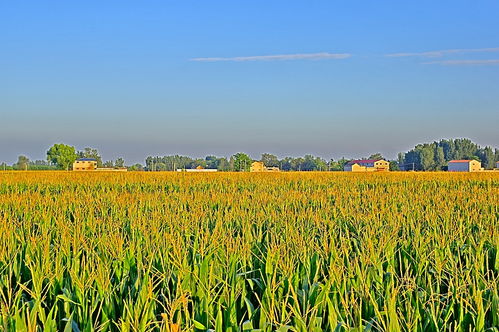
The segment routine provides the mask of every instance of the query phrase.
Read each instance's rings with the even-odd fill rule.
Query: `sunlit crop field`
[[[240,174],[19,172],[0,172],[0,331],[206,331],[439,331],[498,331],[499,321],[499,221],[499,173],[463,174],[433,173],[352,174],[342,173],[316,173]]]

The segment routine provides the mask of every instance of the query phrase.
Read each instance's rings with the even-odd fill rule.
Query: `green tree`
[[[206,167],[210,169],[218,169],[219,163],[219,159],[215,156],[209,155],[211,156],[206,156],[205,159]]]
[[[125,162],[123,158],[117,158],[115,162],[114,161],[114,166],[117,167],[125,167]]]
[[[374,160],[383,159],[384,159],[384,158],[381,153],[377,153],[370,155],[368,159]]]
[[[28,157],[24,156],[25,155],[20,155],[16,164],[15,163],[15,168],[19,170],[27,170],[30,162]]]
[[[91,147],[87,147],[82,151],[80,151],[76,154],[78,154],[78,158],[87,158],[96,159],[97,163],[97,167],[102,167],[103,163],[102,164],[102,159],[97,149],[89,148]]]
[[[142,165],[138,163],[136,164],[135,164],[129,167],[128,170],[133,171],[143,171],[144,169]]]
[[[345,166],[350,160],[351,159],[347,159],[343,157],[337,161],[337,166],[336,164],[334,170],[337,171],[343,171]]]
[[[252,160],[247,154],[243,153],[237,153],[233,155],[234,165],[234,170],[237,171],[249,171],[251,166]]]
[[[446,166],[445,156],[444,154],[444,150],[442,146],[436,146],[435,150],[434,159],[435,166],[435,170],[442,170],[443,167]]]
[[[279,167],[280,165],[278,158],[275,155],[267,153],[263,153],[260,161],[264,163],[265,166],[270,167]]]
[[[434,150],[431,145],[427,144],[424,144],[419,146],[419,150],[421,159],[421,165],[423,170],[426,171],[430,170],[434,170]]]
[[[300,157],[292,159],[291,164],[291,170],[296,171],[302,171],[302,167],[304,162],[304,158]]]
[[[391,160],[393,161],[389,161],[389,167],[390,171],[398,171],[400,170],[399,163],[397,161]]]
[[[280,162],[280,164],[281,170],[286,171],[291,171],[292,169],[292,164],[293,158],[289,157],[284,157]]]
[[[51,163],[55,165],[60,169],[70,170],[69,169],[73,162],[77,159],[77,155],[74,147],[69,145],[61,144],[54,144],[47,152],[47,160]]]
[[[491,147],[486,147],[484,148],[479,150],[477,154],[480,159],[481,163],[482,161],[482,166],[486,169],[493,169],[495,166],[495,156],[494,152]]]

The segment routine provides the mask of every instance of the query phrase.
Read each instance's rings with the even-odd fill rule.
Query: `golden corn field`
[[[301,331],[499,331],[499,174],[400,173],[364,174],[313,172],[266,174],[234,173],[202,174],[168,173],[0,172],[0,331]]]

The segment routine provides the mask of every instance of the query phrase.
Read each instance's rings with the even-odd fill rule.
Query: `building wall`
[[[480,171],[482,170],[481,165],[481,163],[475,160],[472,160],[470,163],[469,167],[469,171],[472,172]]]
[[[451,172],[465,172],[469,171],[469,163],[467,162],[453,162],[448,164],[448,171]]]
[[[356,163],[352,165],[345,165],[344,167],[344,171],[359,172],[364,172],[385,171],[389,171],[389,162],[382,160],[375,162],[374,164],[370,163],[362,164],[358,164]]]
[[[480,171],[482,170],[480,161],[472,160],[471,161],[461,162],[453,162],[448,164],[448,171],[461,172],[475,172]]]
[[[374,167],[375,167],[377,171],[389,171],[389,162],[384,160],[379,160],[374,163]]]
[[[352,165],[345,165],[344,170],[344,171],[357,172],[366,172],[372,171],[376,170],[372,167],[368,167],[359,165],[359,164],[356,163]]]
[[[97,162],[95,161],[78,161],[78,160],[73,163],[73,170],[76,171],[80,171],[95,170],[97,167]]]
[[[250,171],[251,172],[264,172],[266,170],[263,162],[254,162],[251,164]]]

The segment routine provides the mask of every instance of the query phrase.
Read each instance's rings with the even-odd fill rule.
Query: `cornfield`
[[[0,172],[0,330],[9,331],[304,331],[499,331],[499,189],[499,174],[397,173],[372,174],[318,173],[313,172],[265,174],[235,173],[203,174],[167,173],[113,173],[31,172]]]

